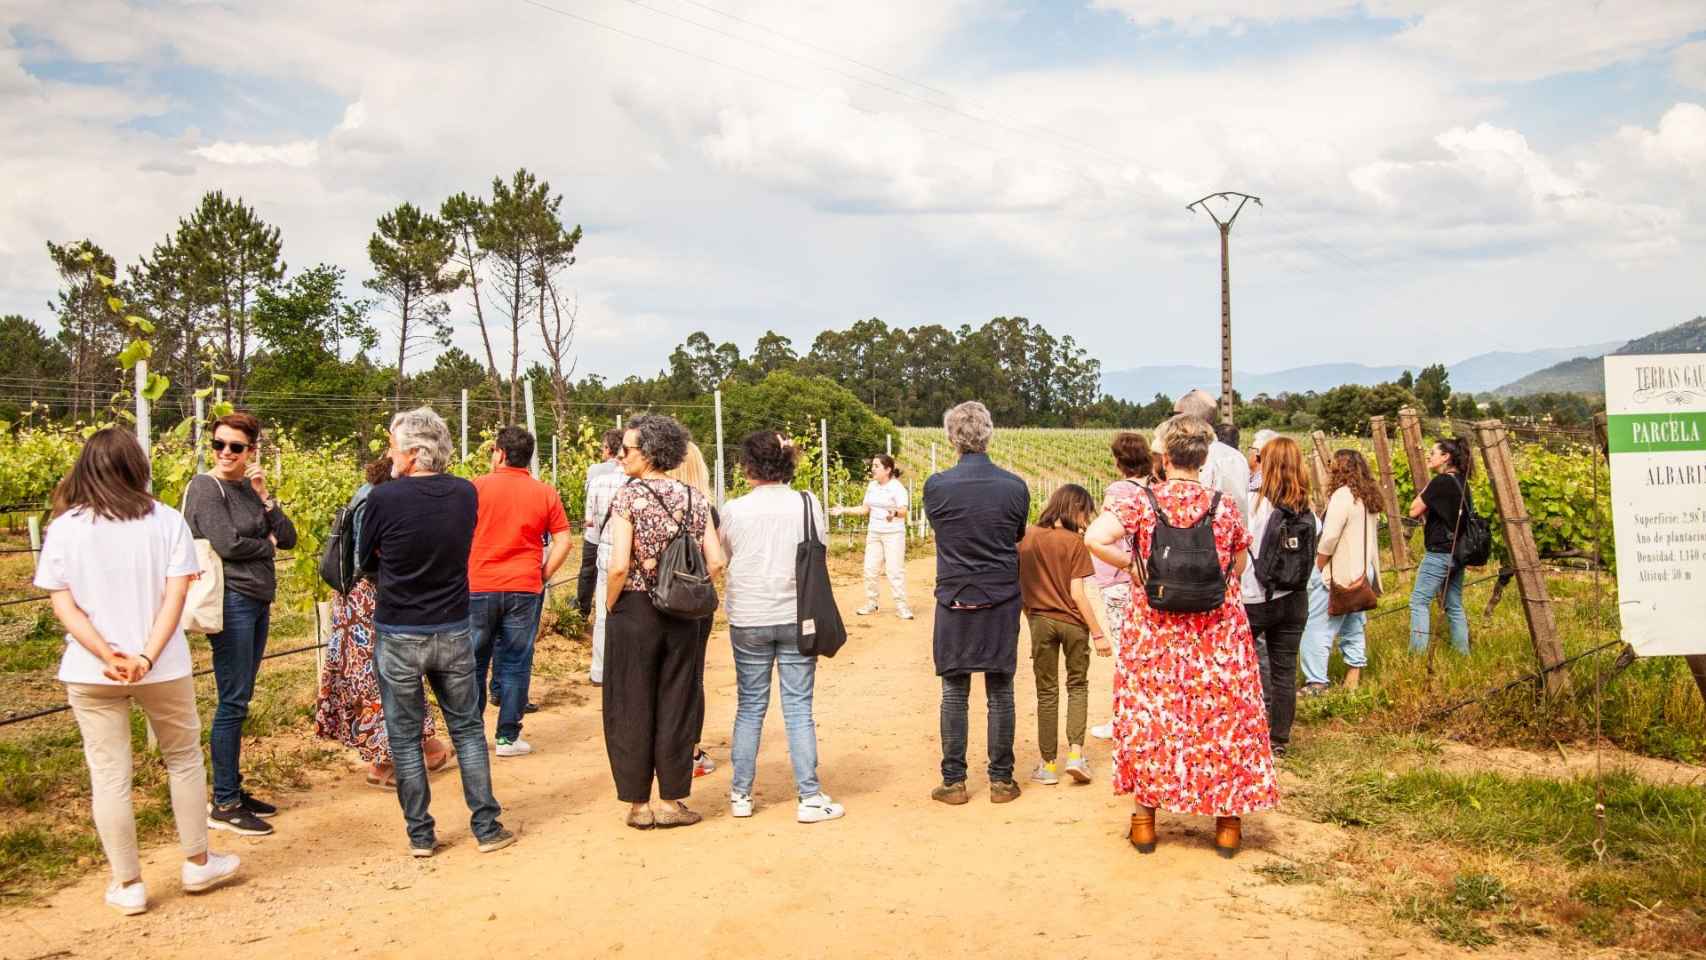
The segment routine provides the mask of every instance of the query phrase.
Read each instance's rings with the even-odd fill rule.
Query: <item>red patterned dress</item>
[[[1236,579],[1229,580],[1226,603],[1213,612],[1183,614],[1156,610],[1146,605],[1142,588],[1133,587],[1130,613],[1123,621],[1116,668],[1114,714],[1114,787],[1117,794],[1132,794],[1137,803],[1186,815],[1237,816],[1277,806],[1278,796],[1256,651]],[[1213,492],[1194,482],[1171,481],[1151,487],[1169,522],[1178,527],[1195,523],[1209,507]],[[1119,491],[1107,507],[1135,539],[1140,556],[1148,556],[1157,519],[1149,498],[1136,488]],[[1235,505],[1223,499],[1212,522],[1217,548],[1223,567],[1248,546],[1251,538]]]
[[[371,763],[390,763],[392,759],[373,659],[375,587],[371,580],[361,579],[347,597],[334,594],[332,634],[327,645],[315,717],[316,735],[356,749],[362,760]],[[423,739],[436,734],[436,721],[430,709],[423,713]]]

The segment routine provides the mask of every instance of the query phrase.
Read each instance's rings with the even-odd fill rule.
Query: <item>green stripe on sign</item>
[[[1688,451],[1706,451],[1706,411],[1643,414],[1621,414],[1608,417],[1608,441],[1611,453],[1642,453]]]

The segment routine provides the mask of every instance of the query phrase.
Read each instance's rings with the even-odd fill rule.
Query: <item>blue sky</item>
[[[747,348],[768,328],[804,347],[818,331],[873,315],[902,326],[1024,315],[1084,344],[1111,370],[1148,364],[1217,362],[1218,263],[1214,228],[1183,205],[1215,189],[1263,194],[1233,234],[1235,349],[1238,367],[1261,371],[1312,362],[1450,362],[1485,350],[1588,343],[1645,333],[1706,311],[1697,269],[1706,251],[1706,5],[1668,0],[1486,4],[1449,0],[1097,0],[1081,3],[722,0],[578,0],[405,3],[18,0],[0,15],[0,174],[16,188],[0,195],[0,309],[52,323],[43,306],[56,285],[42,242],[90,235],[126,262],[146,253],[211,188],[239,194],[282,230],[293,270],[325,260],[345,267],[356,295],[375,218],[404,200],[428,207],[523,165],[549,180],[587,236],[564,286],[580,303],[579,370],[613,378],[658,370],[669,347],[697,329]],[[464,295],[453,297],[459,345],[478,344]]]

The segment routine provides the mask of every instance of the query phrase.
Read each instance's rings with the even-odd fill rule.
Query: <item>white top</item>
[[[880,485],[874,481],[869,484],[863,502],[870,510],[868,529],[870,533],[890,533],[903,532],[906,528],[906,513],[909,502],[908,490],[897,478]]]
[[[1256,494],[1251,494],[1252,512],[1249,519],[1249,528],[1253,538],[1248,549],[1249,557],[1240,581],[1242,599],[1246,604],[1267,602],[1266,591],[1255,575],[1256,559],[1260,552],[1262,539],[1267,525],[1276,512],[1272,504]],[[1276,588],[1271,598],[1277,600],[1295,591]],[[1317,532],[1321,529],[1320,519],[1311,513],[1316,522]]]
[[[729,558],[724,586],[727,615],[731,626],[746,627],[772,626],[795,623],[797,616],[796,551],[805,534],[801,494],[783,483],[761,485],[744,496],[728,501],[720,511],[720,534]],[[814,495],[808,493],[818,530],[818,540],[826,543],[827,522],[823,508]]]
[[[49,526],[34,580],[35,586],[48,591],[67,590],[110,647],[132,656],[144,651],[147,637],[164,601],[165,582],[168,577],[200,574],[193,536],[180,512],[157,502],[152,513],[141,519],[122,522],[98,518],[83,508],[59,516]],[[57,679],[67,683],[117,685],[103,675],[104,664],[69,634]],[[182,629],[177,627],[142,683],[164,682],[190,676],[192,668],[189,648]]]
[[[601,543],[601,527],[617,490],[629,479],[618,465],[613,462],[606,462],[589,466],[587,474],[584,519],[585,523],[584,536],[587,541],[595,545]]]
[[[1235,503],[1246,523],[1250,524],[1250,505],[1253,499],[1249,488],[1250,474],[1248,462],[1244,455],[1234,448],[1216,440],[1210,446],[1207,458],[1199,478],[1203,486],[1224,492],[1225,498]]]

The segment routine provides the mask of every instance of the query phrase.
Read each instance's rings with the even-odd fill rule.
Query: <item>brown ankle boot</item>
[[[1215,846],[1218,854],[1223,858],[1230,859],[1234,856],[1240,846],[1241,838],[1241,820],[1237,817],[1216,817],[1216,829]]]
[[[1129,838],[1131,843],[1138,852],[1144,854],[1153,853],[1156,848],[1157,839],[1155,825],[1155,812],[1153,808],[1142,808],[1131,816]]]

